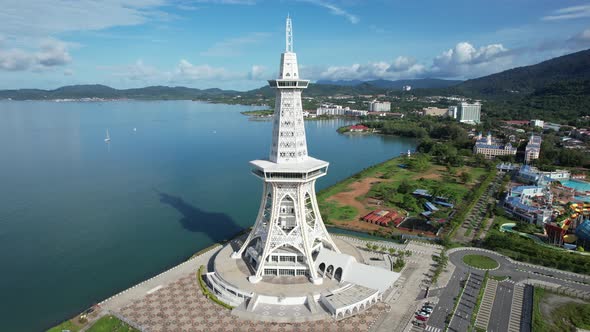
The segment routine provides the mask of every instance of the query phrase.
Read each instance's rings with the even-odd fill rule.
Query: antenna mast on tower
[[[293,42],[292,29],[292,25],[290,16],[288,16],[286,22],[286,52],[293,52]]]

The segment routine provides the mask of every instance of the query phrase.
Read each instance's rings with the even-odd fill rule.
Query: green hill
[[[451,89],[463,94],[472,95],[478,95],[490,97],[512,95],[527,95],[531,94],[555,84],[561,84],[567,81],[582,81],[590,79],[590,50],[586,50],[551,59],[537,64],[528,66],[515,68],[498,73],[475,79],[468,80]]]

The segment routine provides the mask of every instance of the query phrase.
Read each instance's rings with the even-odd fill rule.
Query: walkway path
[[[482,329],[487,330],[488,325],[491,315],[495,298],[496,292],[498,285],[498,281],[492,279],[488,279],[486,285],[482,300],[478,311],[476,320],[475,325]]]

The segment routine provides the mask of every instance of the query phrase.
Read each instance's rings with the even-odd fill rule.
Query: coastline
[[[97,306],[101,309],[109,313],[113,306],[121,302],[121,297],[132,297],[134,293],[141,292],[141,295],[154,290],[158,287],[158,282],[169,274],[175,274],[189,267],[199,266],[207,263],[204,259],[228,242],[240,236],[249,231],[252,227],[248,227],[243,229],[227,239],[212,244],[198,250],[187,258],[174,263],[169,267],[151,277],[129,287],[118,291],[114,291],[112,295],[104,299],[96,305],[82,311],[78,314],[54,325],[48,329],[54,328],[70,320],[74,320],[82,314]],[[371,233],[330,224],[326,224],[329,233],[338,236],[346,236],[358,238],[364,240],[383,241],[395,243],[401,243],[395,239],[376,236]],[[401,158],[397,156],[370,166],[340,181],[333,185],[319,191],[317,196],[319,197],[343,185],[347,185],[355,181],[361,176],[390,161]],[[344,230],[350,232],[359,233],[358,235],[339,232],[337,230]],[[88,328],[95,320],[90,320],[84,328]],[[331,229],[336,231],[330,232]]]

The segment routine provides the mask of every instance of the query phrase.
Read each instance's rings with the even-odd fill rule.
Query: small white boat
[[[106,138],[103,140],[108,143],[108,141],[109,143],[111,139],[110,138],[109,131],[107,128],[106,133]]]

